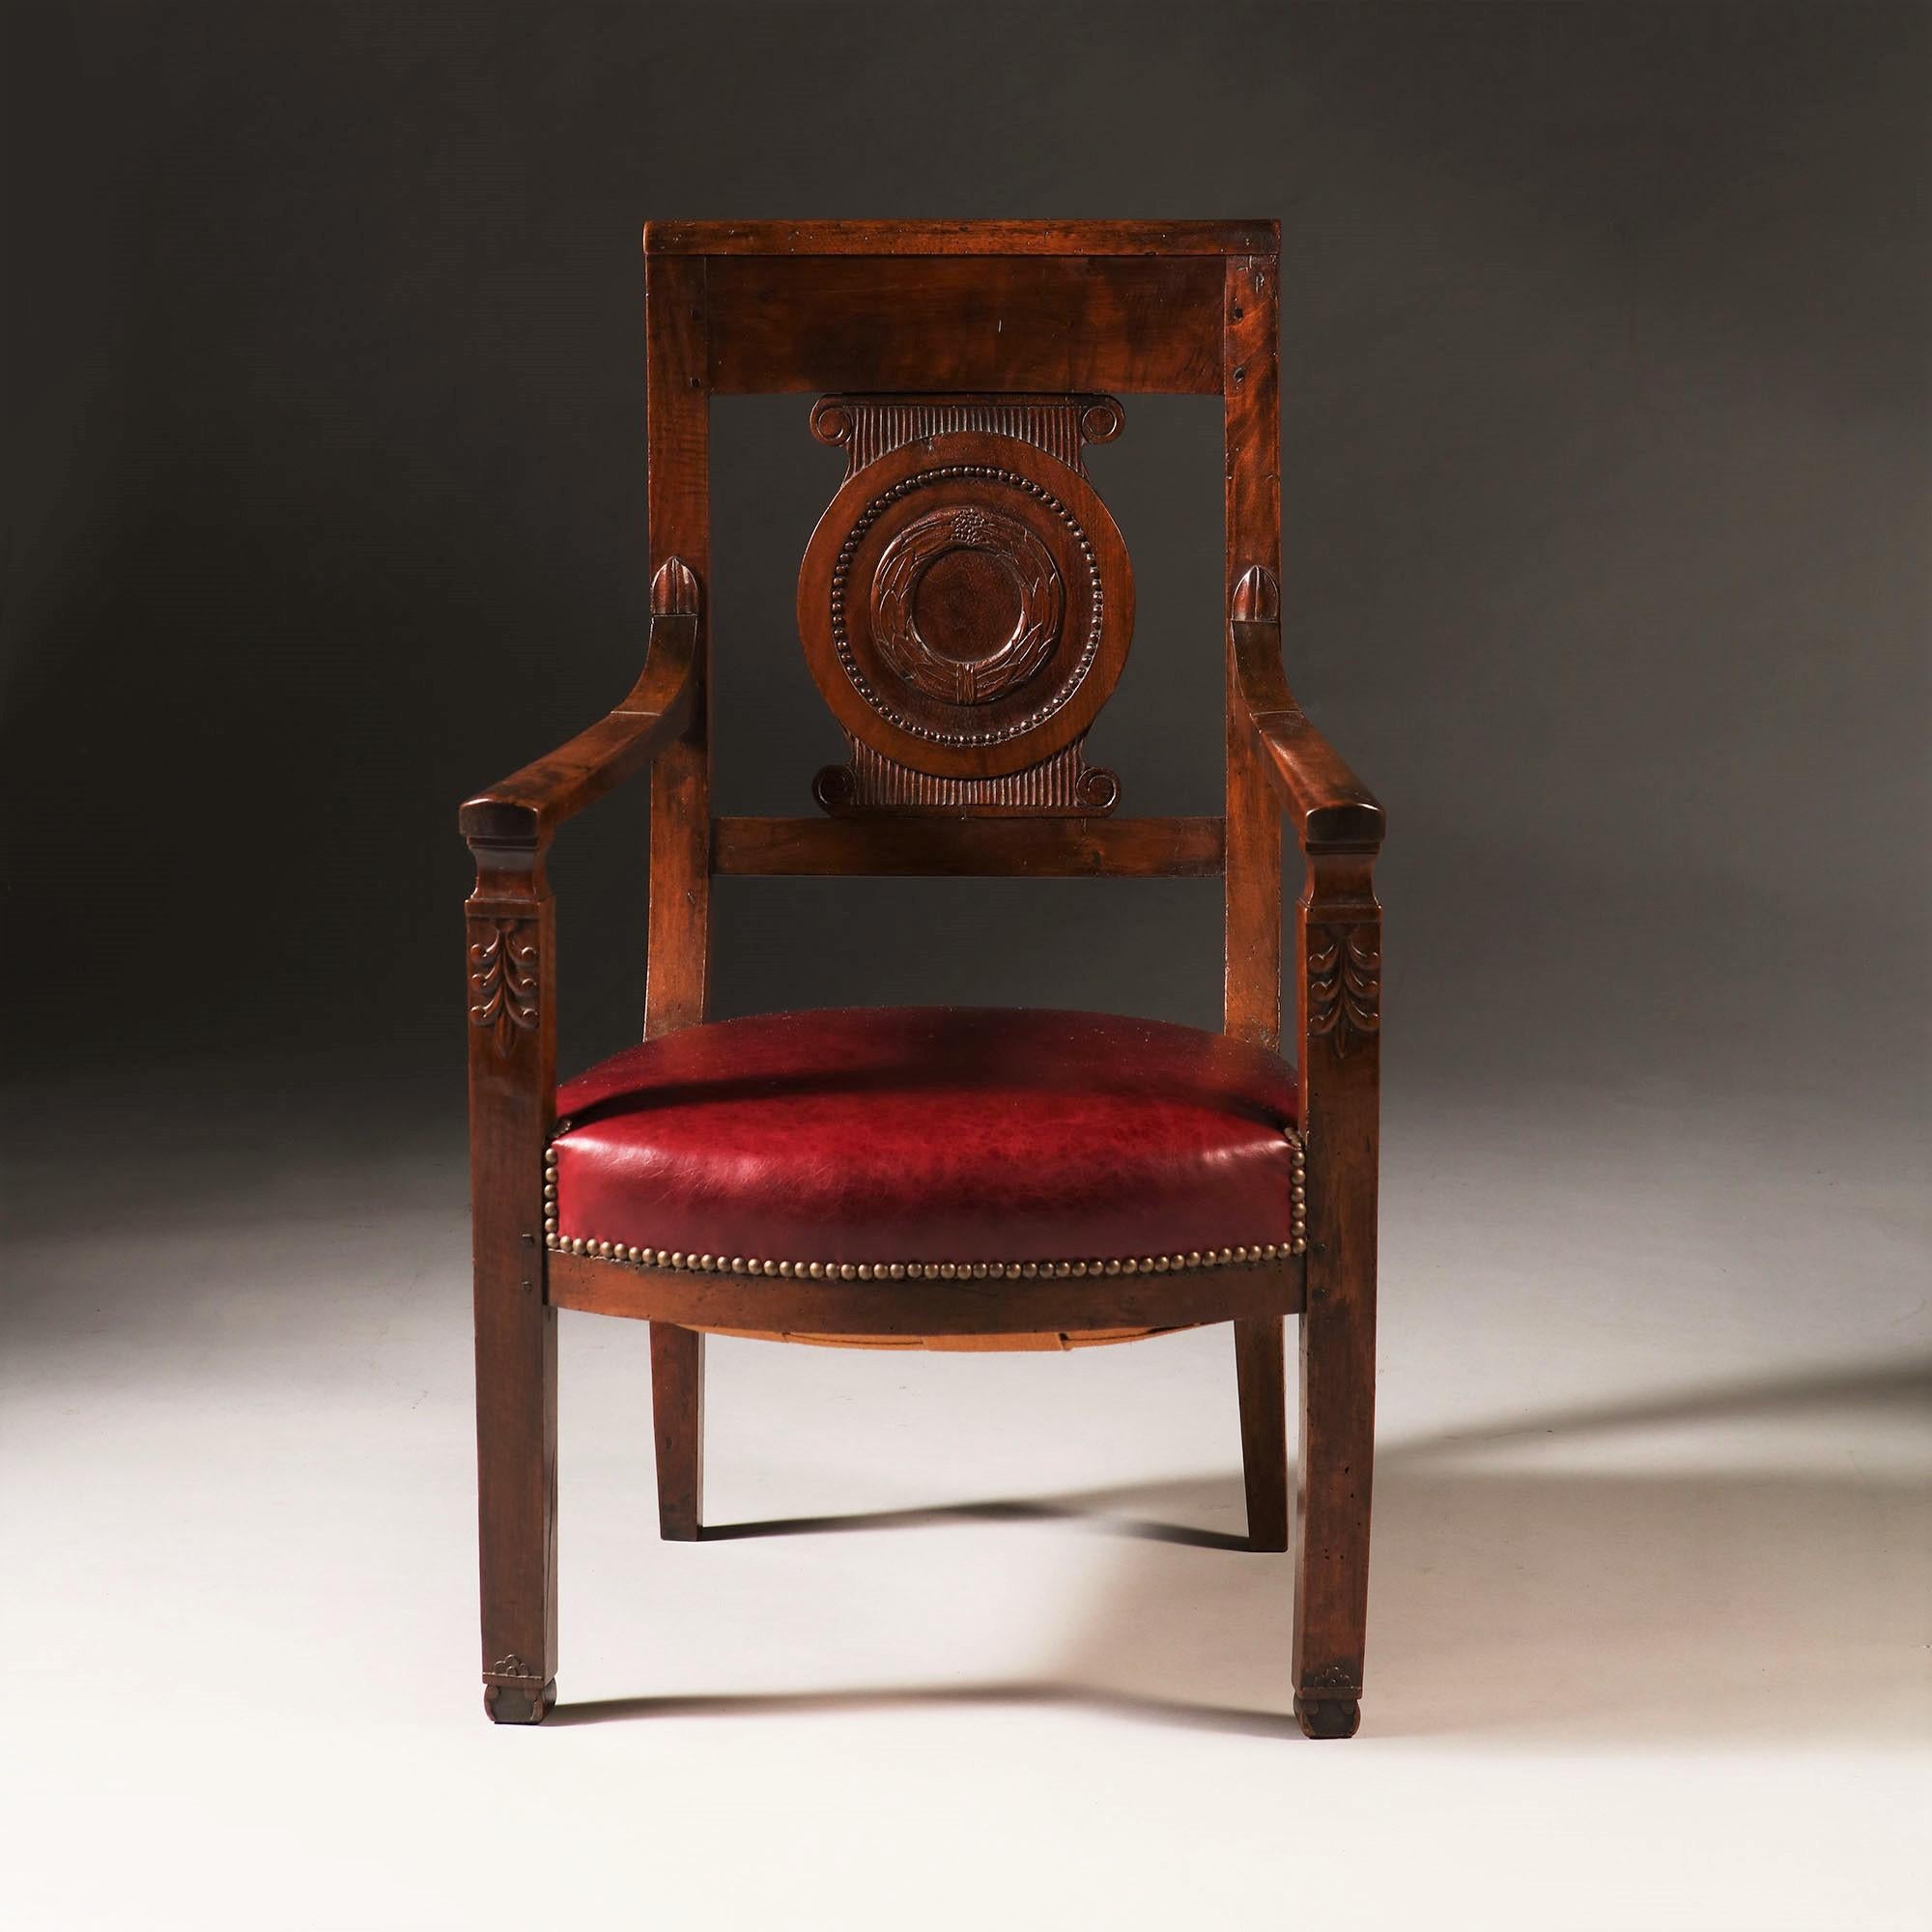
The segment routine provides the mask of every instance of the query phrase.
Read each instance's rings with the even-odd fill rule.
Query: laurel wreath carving
[[[471,1025],[492,1031],[498,1050],[507,1052],[516,1033],[536,1027],[540,999],[539,957],[534,925],[529,922],[499,920],[493,923],[492,936],[469,946]]]
[[[1309,926],[1307,945],[1307,1031],[1310,1037],[1330,1037],[1338,1058],[1345,1058],[1362,1039],[1379,1032],[1380,953],[1378,925],[1371,924]]]
[[[1046,662],[1059,639],[1065,594],[1060,574],[1047,548],[1018,520],[972,507],[938,510],[913,524],[893,540],[876,567],[872,595],[874,640],[881,656],[910,686],[954,705],[985,704],[1026,682]],[[1003,565],[1019,596],[1020,615],[1012,634],[998,649],[976,661],[958,661],[940,654],[921,633],[914,611],[918,588],[927,567],[950,551],[979,550]]]

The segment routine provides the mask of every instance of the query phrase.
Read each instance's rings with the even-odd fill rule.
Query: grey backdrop
[[[152,1072],[278,1067],[290,1093],[414,1091],[454,1132],[462,1062],[457,800],[590,720],[627,686],[644,611],[639,226],[645,215],[1280,215],[1285,241],[1285,573],[1293,673],[1305,702],[1388,802],[1389,1087],[1523,1079],[1670,1096],[1711,1083],[1788,1108],[1908,1106],[1923,1071],[1926,559],[1926,11],[1918,6],[326,6],[203,4],[11,9],[9,511],[0,782],[6,795],[11,1063],[49,1080],[138,1063]],[[1218,997],[1216,895],[1200,886],[738,883],[720,889],[716,1008],[927,997],[1134,1007],[1212,1023]],[[1213,404],[1147,399],[1094,467],[1137,558],[1143,613],[1125,685],[1094,738],[1135,809],[1211,808],[1216,786],[1219,497]],[[837,742],[803,674],[788,611],[797,554],[838,471],[793,398],[718,406],[718,775],[725,809],[805,810],[810,774]],[[631,1037],[642,985],[642,796],[601,807],[561,848],[567,1065]]]
[[[1493,1928],[1920,1926],[1923,1917],[1926,1287],[1927,11],[1829,6],[672,6],[14,0],[0,9],[9,285],[0,792],[8,1091],[0,1101],[0,1657],[6,1658],[10,1923],[315,1927],[526,1923],[529,1820],[556,1923],[983,1925],[1026,1900],[1070,1923],[1208,1925],[1435,1922],[1467,1869]],[[1226,1332],[1063,1356],[793,1350],[723,1340],[709,1356],[707,1542],[656,1539],[643,1325],[561,1321],[561,1725],[560,1739],[487,1736],[476,1702],[459,799],[591,720],[629,685],[645,611],[639,226],[646,215],[1279,215],[1285,224],[1285,602],[1299,694],[1389,803],[1378,1468],[1366,1733],[1345,1762],[1289,1747],[1290,1559],[1247,1558]],[[1215,1020],[1218,895],[1193,883],[728,882],[719,895],[717,1007],[913,998],[1054,1001]],[[1094,470],[1136,555],[1142,621],[1123,683],[1093,737],[1135,810],[1211,807],[1219,759],[1220,485],[1212,403],[1139,399]],[[799,810],[835,739],[792,637],[793,571],[838,469],[795,397],[718,406],[718,767],[726,809]],[[566,1065],[635,1037],[642,991],[644,798],[610,798],[560,841]]]

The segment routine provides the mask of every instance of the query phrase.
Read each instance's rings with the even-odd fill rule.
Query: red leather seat
[[[791,1264],[867,1264],[867,1275],[904,1264],[1200,1264],[1285,1251],[1293,1226],[1293,1190],[1298,1185],[1294,1073],[1278,1056],[1225,1036],[1147,1020],[1074,1012],[1014,1009],[877,1009],[777,1013],[698,1026],[624,1050],[563,1086],[551,1162],[554,1245],[637,1262],[791,1272]]]

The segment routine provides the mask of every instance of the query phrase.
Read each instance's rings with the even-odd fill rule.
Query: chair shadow
[[[940,1526],[968,1522],[1053,1521],[1074,1523],[1114,1536],[1213,1549],[1248,1551],[1246,1535],[1155,1520],[1108,1514],[1108,1503],[1147,1496],[1147,1491],[1097,1491],[1055,1498],[993,1499],[967,1503],[810,1517],[764,1520],[706,1526],[699,1531],[699,1541],[727,1541],[740,1539]]]
[[[1932,1691],[1923,1669],[1923,1609],[1932,1597],[1932,1496],[1925,1482],[1845,1467],[1798,1473],[1750,1467],[1544,1468],[1521,1455],[1525,1445],[1655,1427],[1793,1415],[1927,1411],[1932,1364],[1888,1365],[1726,1385],[1528,1418],[1386,1446],[1378,1455],[1364,1736],[1618,1747],[1681,1739],[1911,1744],[1932,1732]],[[1036,1679],[980,1684],[606,1699],[557,1706],[552,1723],[996,1705],[1069,1708],[1194,1730],[1268,1737],[1295,1735],[1289,1666],[1290,1558],[1247,1554],[1245,1539],[1195,1523],[1239,1506],[1240,1477],[1234,1473],[1042,1497],[722,1525],[705,1531],[713,1540],[993,1522],[1069,1524],[1122,1541],[1121,1557],[1098,1607]]]
[[[1077,1708],[1138,1720],[1174,1723],[1189,1729],[1269,1737],[1298,1735],[1298,1725],[1291,1714],[1236,1706],[1218,1706],[1101,1688],[1019,1680],[965,1685],[911,1686],[874,1690],[623,1697],[556,1705],[546,1725],[594,1723],[645,1719],[703,1717],[756,1717],[794,1714],[839,1715],[918,1708],[970,1708],[995,1706]]]

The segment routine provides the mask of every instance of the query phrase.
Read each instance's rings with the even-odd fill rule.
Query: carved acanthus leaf
[[[1357,924],[1310,924],[1307,933],[1307,1031],[1310,1037],[1330,1037],[1338,1058],[1344,1058],[1362,1039],[1379,1032],[1380,927],[1374,923]]]
[[[513,1652],[498,1659],[481,1674],[486,1686],[501,1685],[515,1687],[542,1686],[545,1681],[541,1674]]]
[[[1303,1672],[1301,1693],[1310,1696],[1338,1693],[1357,1697],[1361,1695],[1361,1674],[1360,1667],[1337,1661]]]
[[[532,1030],[537,1023],[540,997],[539,957],[534,922],[497,919],[490,924],[489,936],[469,944],[470,1022],[474,1027],[492,1030],[498,1051],[507,1051],[517,1032]]]

